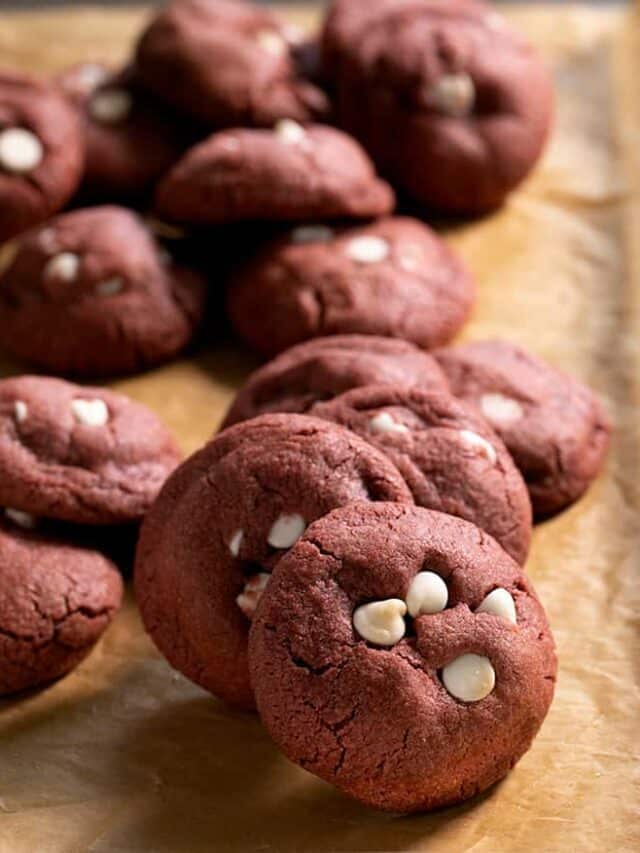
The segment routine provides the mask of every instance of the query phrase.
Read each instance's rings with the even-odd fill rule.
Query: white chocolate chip
[[[434,614],[444,610],[448,601],[448,588],[441,576],[431,571],[423,571],[416,574],[407,592],[406,601],[409,614],[414,618],[423,614]]]
[[[389,254],[389,244],[385,239],[375,236],[369,236],[366,235],[354,238],[348,242],[345,248],[346,255],[352,260],[358,263],[368,264],[381,262],[387,258]]]
[[[406,271],[410,272],[414,272],[422,267],[424,263],[424,249],[417,243],[403,243],[398,247],[396,252],[399,266]]]
[[[309,225],[305,226],[300,226],[292,230],[290,237],[293,243],[302,244],[317,242],[328,242],[332,240],[334,235],[333,229],[327,226],[321,225]]]
[[[280,138],[283,143],[287,144],[296,145],[302,143],[306,138],[306,131],[300,124],[290,119],[282,119],[277,122],[274,129],[276,135]]]
[[[283,514],[275,521],[270,530],[267,538],[268,544],[277,549],[286,549],[291,547],[304,532],[307,526],[303,517],[298,514]]]
[[[101,427],[106,425],[109,419],[109,411],[107,406],[102,399],[74,399],[71,404],[72,412],[77,422],[83,425],[91,427]]]
[[[53,279],[68,283],[73,282],[77,277],[80,265],[80,258],[75,254],[71,252],[61,252],[50,259],[46,264],[43,270],[43,276],[47,279]]]
[[[244,533],[242,529],[239,529],[234,532],[229,542],[229,549],[231,553],[234,557],[238,557],[241,545],[244,537]]]
[[[276,57],[285,55],[288,51],[288,47],[284,38],[278,32],[271,30],[260,30],[255,37],[257,42],[262,49],[268,53]]]
[[[36,517],[23,511],[11,508],[5,508],[5,516],[18,526],[24,529],[31,530],[35,529],[37,525],[37,521]]]
[[[488,393],[483,395],[480,400],[480,407],[482,412],[489,422],[496,427],[507,426],[521,419],[524,413],[523,409],[519,402],[514,399],[499,393]]]
[[[104,297],[112,296],[116,295],[122,291],[124,287],[124,283],[121,277],[115,276],[100,283],[95,286],[95,292]]]
[[[391,433],[404,434],[409,432],[409,428],[405,425],[394,420],[390,413],[386,412],[381,412],[369,420],[369,429],[373,434],[382,433]]]
[[[245,585],[242,593],[237,596],[236,601],[237,605],[248,619],[252,619],[261,596],[271,576],[266,573],[259,573],[249,578]]]
[[[461,439],[466,448],[472,450],[481,454],[489,461],[492,466],[497,462],[497,453],[491,443],[476,433],[470,430],[460,430],[459,433]]]
[[[92,63],[85,63],[77,71],[77,78],[82,89],[86,92],[91,92],[107,80],[111,73],[105,67]]]
[[[496,588],[485,597],[476,612],[480,612],[489,613],[500,617],[514,624],[517,624],[517,618],[515,604],[512,596],[505,588]]]
[[[0,132],[0,167],[9,172],[17,174],[25,174],[31,172],[42,162],[44,155],[44,148],[38,137],[30,131],[23,128],[9,128]]]
[[[429,90],[427,97],[427,103],[440,112],[451,117],[461,118],[468,117],[473,110],[475,101],[475,89],[473,81],[467,73],[445,74],[437,80]]]
[[[89,103],[89,112],[92,118],[99,122],[107,124],[115,124],[124,121],[129,115],[133,106],[133,99],[130,93],[123,89],[114,89],[101,90],[94,95]]]
[[[14,414],[15,418],[18,423],[23,423],[27,419],[28,415],[28,408],[26,403],[21,400],[17,400],[14,404]]]
[[[461,701],[470,702],[479,701],[491,693],[495,685],[495,672],[489,658],[468,652],[457,658],[443,668],[442,679],[445,687],[450,694]]]
[[[372,602],[362,605],[355,610],[353,616],[353,625],[358,634],[367,641],[381,646],[394,646],[405,634],[406,627],[404,619],[407,609],[406,603],[399,599],[392,598],[384,600]]]

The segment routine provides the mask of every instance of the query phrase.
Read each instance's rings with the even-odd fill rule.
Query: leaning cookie
[[[3,350],[53,373],[83,376],[107,376],[134,372],[162,362],[178,354],[192,340],[204,312],[205,283],[201,276],[186,268],[176,266],[155,241],[140,218],[124,208],[104,206],[60,215],[22,238],[15,258],[0,278],[0,340]]]
[[[443,3],[430,0],[397,0],[380,3],[359,3],[352,0],[336,0],[327,19],[323,41],[325,71],[335,86],[337,115],[342,126],[361,140],[382,172],[406,195],[428,206],[461,213],[477,213],[496,207],[525,178],[539,158],[548,135],[553,113],[553,85],[540,57],[524,37],[514,32],[490,4],[471,2]]]
[[[488,536],[468,522],[420,507],[380,504],[354,504],[333,511],[315,523],[278,564],[257,608],[250,635],[249,654],[251,677],[261,718],[274,740],[293,761],[367,805],[399,812],[415,812],[458,803],[484,790],[506,775],[530,746],[552,701],[557,668],[553,640],[543,608],[519,566]]]
[[[473,407],[457,400],[447,392],[417,389],[403,389],[387,385],[357,388],[311,408],[310,414],[345,426],[376,446],[391,459],[407,482],[417,505],[464,518],[487,532],[519,563],[525,563],[531,539],[532,513],[526,485],[503,443]]]
[[[0,243],[46,219],[61,208],[73,194],[80,182],[84,158],[84,147],[81,129],[76,112],[54,88],[25,75],[4,71],[0,73]]]
[[[100,63],[82,63],[66,70],[55,78],[55,83],[80,112],[84,129],[86,156],[81,192],[83,196],[103,201],[107,199],[138,199],[147,195],[152,186],[179,158],[193,140],[194,133],[183,120],[178,121],[171,109],[141,89],[130,69],[116,73]]]
[[[169,662],[189,678],[235,706],[251,708],[254,702],[247,667],[247,637],[253,610],[274,565],[310,523],[332,509],[355,500],[412,501],[407,486],[392,462],[374,447],[342,427],[302,415],[266,415],[228,429],[182,465],[169,480],[143,524],[136,561],[135,576],[136,597],[146,629]]]
[[[0,696],[46,684],[68,673],[86,656],[110,624],[121,603],[122,593],[122,579],[112,563],[96,551],[71,545],[61,540],[41,536],[0,518]]]
[[[540,518],[554,514],[578,499],[600,472],[609,444],[611,428],[607,414],[593,393],[586,387],[521,348],[504,341],[483,341],[439,350],[434,354],[448,376],[453,394],[477,406],[504,441],[528,486],[535,516]]]
[[[285,237],[270,243],[235,275],[229,285],[227,303],[231,323],[238,336],[263,355],[271,356],[297,343],[318,336],[351,333],[402,338],[428,350],[452,339],[468,318],[475,300],[475,281],[461,259],[425,224],[407,217],[391,217],[357,228],[335,229],[320,225],[296,228]]]
[[[169,220],[200,225],[222,224],[243,221],[310,221],[341,218],[372,218],[389,213],[394,207],[394,195],[388,184],[378,178],[368,156],[356,141],[339,130],[323,125],[302,126],[290,120],[282,120],[272,129],[235,129],[216,133],[187,152],[160,183],[156,192],[156,207],[159,214]]]
[[[290,43],[289,28],[269,11],[251,4],[226,0],[181,0],[172,3],[153,20],[140,39],[136,54],[137,73],[148,88],[177,109],[215,128],[235,126],[269,126],[283,117],[307,121],[324,116],[329,108],[327,98],[319,88],[301,77],[294,52],[297,38]]]
[[[180,453],[171,435],[150,410],[124,396],[106,389],[85,387],[46,377],[23,376],[0,380],[0,505],[19,511],[23,517],[36,516],[84,524],[102,525],[139,521],[150,507],[167,477],[179,462]]]
[[[414,387],[446,391],[449,383],[433,358],[410,343],[399,339],[364,335],[337,335],[312,339],[285,351],[252,373],[237,394],[226,415],[222,428],[268,412],[306,412],[317,402],[330,399],[353,388],[374,384],[389,384],[398,387]]]

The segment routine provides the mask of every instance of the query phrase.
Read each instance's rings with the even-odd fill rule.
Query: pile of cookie
[[[370,806],[408,812],[460,802],[501,779],[528,748],[550,706],[556,674],[554,643],[543,608],[523,571],[534,522],[576,502],[599,472],[609,442],[609,421],[590,390],[507,341],[449,345],[472,311],[477,291],[472,273],[415,211],[479,214],[499,206],[536,164],[550,127],[553,85],[535,52],[488,4],[477,0],[334,0],[318,36],[308,37],[264,9],[234,0],[176,0],[152,19],[125,70],[84,63],[45,83],[7,72],[0,74],[0,240],[9,240],[0,274],[0,346],[12,355],[59,376],[106,377],[142,370],[175,356],[216,323],[210,278],[224,279],[225,315],[238,338],[267,359],[237,394],[219,434],[180,466],[173,441],[149,413],[106,391],[33,376],[0,382],[0,505],[7,507],[2,524],[0,602],[0,692],[59,676],[75,664],[110,619],[121,592],[111,567],[80,539],[80,527],[143,522],[136,555],[135,594],[146,629],[172,666],[234,707],[258,710],[272,737],[290,759]],[[44,619],[44,641],[27,620]]]

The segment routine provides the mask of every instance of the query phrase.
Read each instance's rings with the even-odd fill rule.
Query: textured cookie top
[[[65,203],[76,189],[80,179],[84,156],[83,140],[77,115],[60,94],[51,87],[27,76],[4,71],[0,75],[0,241],[7,239],[51,215]]]
[[[215,127],[244,126],[269,126],[282,117],[305,121],[326,113],[328,106],[325,94],[311,83],[299,78],[290,40],[290,29],[268,10],[249,4],[227,0],[179,0],[160,13],[143,34],[138,45],[136,61],[139,73],[147,86],[168,102]]]
[[[223,427],[269,412],[306,412],[316,402],[329,399],[352,388],[373,384],[389,384],[399,386],[413,386],[446,390],[448,385],[441,371],[432,357],[408,342],[393,338],[359,335],[338,335],[312,339],[289,349],[252,373],[236,396],[227,414]]]
[[[370,159],[357,142],[339,130],[323,125],[302,126],[290,120],[282,120],[272,129],[235,129],[217,133],[188,151],[157,187],[156,204],[160,214],[170,219],[198,224],[212,224],[250,220],[282,220],[301,221],[329,218],[366,218],[388,214],[395,204],[392,189],[377,177]]]
[[[535,514],[542,516],[557,511],[580,496],[600,469],[609,444],[610,422],[599,401],[589,389],[523,349],[505,341],[484,341],[470,343],[437,351],[435,355],[448,377],[454,394],[477,406],[502,438],[527,482]]]
[[[458,516],[472,522],[495,538],[518,563],[524,563],[529,549],[531,530],[531,507],[526,486],[503,443],[474,408],[454,398],[447,392],[417,389],[403,389],[387,385],[357,388],[311,408],[310,414],[346,426],[387,454],[407,481],[417,505]]]
[[[490,538],[466,521],[418,507],[356,503],[328,514],[314,524],[278,564],[257,608],[250,635],[250,666],[259,712],[272,737],[291,759],[369,805],[401,811],[431,808],[467,798],[505,775],[529,745],[551,704],[556,668],[553,641],[543,609],[518,565]]]
[[[255,587],[311,522],[334,508],[355,500],[411,501],[409,490],[394,465],[378,450],[344,428],[304,415],[266,415],[229,428],[187,461],[172,475],[144,522],[136,562],[136,594],[146,628],[171,663],[195,681],[230,702],[250,708],[253,703],[246,662],[249,604],[260,590]]]
[[[475,282],[465,265],[430,228],[417,220],[405,217],[391,217],[357,228],[335,229],[324,226],[305,226],[268,245],[235,275],[228,290],[228,306],[231,322],[238,334],[260,353],[271,355],[311,337],[347,333],[383,335],[405,339],[427,349],[450,340],[468,318],[475,299]]]
[[[190,340],[204,310],[205,283],[197,273],[174,265],[168,255],[163,254],[140,218],[124,208],[105,206],[84,209],[61,215],[22,237],[16,257],[0,279],[0,330],[3,345],[17,355],[54,371],[82,375],[107,375],[139,369],[174,354]]]
[[[168,475],[179,461],[180,455],[172,436],[152,412],[145,407],[107,389],[79,386],[51,378],[24,376],[0,380],[0,505],[38,516],[80,523],[103,524],[139,520],[148,509]]]
[[[107,627],[120,604],[122,593],[122,582],[116,567],[98,552],[66,544],[58,540],[41,537],[0,519],[0,694],[11,693],[49,681],[61,675],[76,664]]]

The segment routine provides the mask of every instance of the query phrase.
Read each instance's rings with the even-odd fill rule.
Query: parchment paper
[[[638,818],[639,665],[637,629],[640,527],[638,396],[640,388],[640,10],[563,5],[512,10],[509,15],[540,45],[554,69],[558,92],[557,128],[542,166],[499,214],[444,232],[477,273],[481,284],[478,310],[464,337],[509,336],[591,384],[604,398],[618,430],[605,473],[578,505],[537,529],[528,569],[547,607],[560,651],[560,675],[555,703],[533,748],[506,781],[472,803],[432,815],[402,819],[365,810],[280,757],[254,716],[232,712],[169,669],[143,634],[131,597],[103,641],[75,673],[46,690],[0,704],[0,853],[73,853],[77,851],[372,851],[376,850],[503,851],[628,851],[640,849]],[[123,59],[145,12],[75,9],[71,12],[0,15],[1,63],[44,72],[87,58]],[[238,348],[223,346],[114,386],[153,407],[178,434],[186,452],[194,449],[210,435],[234,389],[253,362]],[[17,369],[0,362],[0,375]]]

